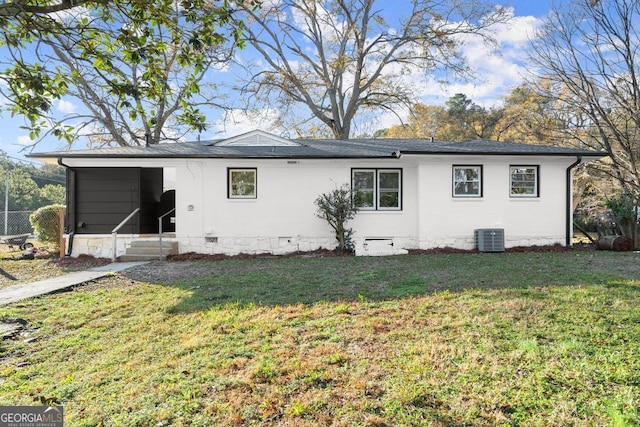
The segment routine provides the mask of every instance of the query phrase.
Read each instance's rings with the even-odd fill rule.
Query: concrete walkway
[[[119,262],[93,268],[88,270],[75,272],[44,280],[0,289],[0,306],[24,299],[43,295],[62,290],[99,278],[134,267],[146,263],[144,262]]]

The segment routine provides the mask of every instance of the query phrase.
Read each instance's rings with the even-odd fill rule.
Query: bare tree
[[[554,7],[533,43],[531,59],[548,85],[539,88],[545,96],[556,99],[566,121],[563,132],[581,146],[605,151],[610,157],[610,162],[605,171],[617,180],[623,192],[637,200],[640,196],[640,83],[638,74],[640,43],[639,21],[640,17],[640,3],[636,0],[606,0],[600,1],[574,0],[562,7]]]
[[[382,7],[390,7],[389,2],[370,0],[281,0],[262,4],[258,10],[245,7],[247,30],[247,42],[257,50],[266,65],[251,74],[243,90],[253,101],[282,108],[284,117],[301,105],[310,112],[311,117],[321,121],[337,139],[350,138],[354,119],[360,109],[394,111],[401,106],[410,106],[415,100],[415,73],[452,72],[457,75],[469,74],[459,49],[466,36],[477,36],[490,40],[486,30],[497,22],[505,22],[509,17],[504,9],[487,5],[477,0],[415,0],[394,5],[393,13],[383,13]],[[390,23],[384,16],[399,14],[399,18]]]

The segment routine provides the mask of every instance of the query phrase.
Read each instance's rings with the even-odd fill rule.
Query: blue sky
[[[514,22],[510,26],[497,29],[495,35],[500,44],[499,55],[471,43],[466,52],[467,59],[478,75],[477,81],[444,87],[434,82],[427,81],[416,85],[416,89],[421,95],[423,102],[431,104],[442,104],[455,93],[464,93],[480,105],[488,107],[500,102],[501,97],[522,81],[526,70],[524,48],[533,31],[554,0],[506,0],[505,4],[513,8]],[[223,123],[215,113],[210,116],[210,129],[202,135],[203,139],[230,136],[257,128],[277,132],[277,129],[269,129],[270,119],[278,112],[270,111],[259,111],[249,117],[237,110],[234,121]],[[23,148],[30,143],[27,130],[20,128],[24,123],[21,117],[11,117],[10,113],[2,112],[0,116],[0,148],[13,158],[23,159],[26,152]],[[372,131],[399,123],[398,119],[392,115],[381,115],[374,117],[368,117],[362,131]],[[64,143],[51,138],[37,145],[36,152],[64,149],[68,148]],[[81,108],[74,99],[65,99],[56,103],[55,107],[60,114]],[[72,148],[78,149],[85,148],[81,143]]]
[[[510,0],[509,5],[514,7],[516,15],[523,16],[527,15],[539,17],[544,15],[549,9],[553,2],[552,0]]]

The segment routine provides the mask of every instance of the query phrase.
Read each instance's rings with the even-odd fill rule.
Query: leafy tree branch
[[[0,5],[0,24],[4,29],[0,42],[7,54],[0,64],[1,93],[7,100],[4,109],[24,118],[34,143],[49,135],[65,140],[70,144],[82,137],[93,135],[92,143],[100,145],[140,145],[149,140],[153,143],[180,138],[184,133],[192,131],[201,132],[206,128],[206,118],[202,112],[202,105],[221,106],[214,87],[204,83],[204,77],[212,68],[227,61],[235,48],[242,46],[242,23],[230,20],[237,6],[226,1],[200,0],[161,0],[153,3],[121,0],[75,2],[66,0],[54,4],[19,1]],[[69,112],[62,119],[54,107],[63,99],[79,100],[84,106],[82,113]]]

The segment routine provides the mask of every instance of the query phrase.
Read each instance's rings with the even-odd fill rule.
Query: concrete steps
[[[160,247],[159,240],[137,240],[131,242],[131,245],[126,249],[126,253],[118,257],[119,262],[123,262],[145,261],[158,260],[160,257]],[[175,241],[171,241],[163,240],[162,245],[162,252],[163,256],[177,254],[179,253],[179,243]]]

